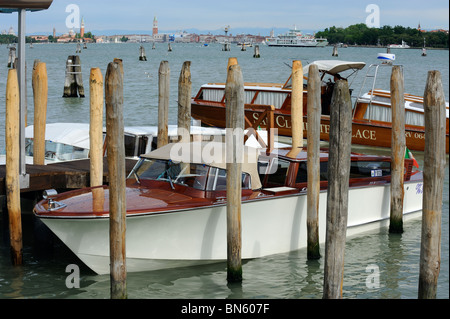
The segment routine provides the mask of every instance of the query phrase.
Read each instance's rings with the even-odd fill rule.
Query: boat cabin
[[[156,186],[155,182],[164,182],[165,186],[159,186],[196,197],[214,198],[220,196],[226,196],[226,163],[225,144],[216,142],[194,142],[192,143],[175,143],[169,144],[142,156],[128,177],[127,185],[145,188]],[[307,153],[304,149],[294,159],[287,156],[290,149],[278,149],[276,153],[267,154],[264,150],[245,146],[243,151],[242,172],[242,186],[243,195],[251,196],[255,192],[265,195],[294,192],[295,193],[307,191]],[[351,153],[350,184],[354,186],[385,184],[390,182],[391,168],[391,157]],[[328,150],[322,150],[320,154],[320,189],[326,189],[328,184]],[[413,159],[405,159],[405,180],[409,180],[412,175]]]
[[[291,109],[291,94],[292,88],[290,75],[285,83],[254,83],[246,82],[244,85],[244,103],[246,107],[267,105],[271,105],[275,108],[275,113],[289,114]],[[322,82],[321,92],[322,108],[322,115],[330,115],[330,106],[334,85],[334,80],[338,78],[345,78],[347,79],[365,66],[365,62],[356,62],[332,60],[320,60],[307,65],[303,68],[304,78],[306,80],[310,65],[314,64],[318,66]],[[210,83],[201,86],[200,90],[194,98],[192,104],[193,106],[192,111],[193,117],[208,125],[214,126],[218,126],[216,122],[206,117],[203,109],[197,106],[225,106],[225,83]],[[306,114],[307,104],[307,82],[305,81],[304,85],[303,100],[303,114]]]

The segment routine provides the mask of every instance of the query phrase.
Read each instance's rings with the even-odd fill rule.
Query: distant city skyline
[[[219,32],[229,25],[231,34],[235,34],[249,30],[254,34],[260,32],[268,33],[272,29],[281,30],[296,27],[301,30],[310,31],[320,31],[332,26],[343,27],[359,23],[365,23],[372,12],[366,10],[368,5],[375,4],[379,10],[379,25],[402,26],[415,28],[420,24],[423,30],[449,29],[449,3],[445,0],[433,0],[426,2],[415,0],[402,1],[382,0],[375,1],[347,0],[337,1],[325,0],[306,4],[301,1],[281,0],[274,2],[272,0],[246,1],[229,0],[225,2],[200,0],[186,1],[174,0],[156,4],[152,1],[136,0],[126,2],[115,0],[99,0],[91,1],[55,0],[47,11],[27,12],[26,19],[26,34],[52,34],[55,27],[57,34],[67,33],[69,29],[66,22],[71,12],[65,10],[70,6],[76,6],[79,10],[79,16],[84,18],[86,32],[109,34],[113,31],[124,33],[145,32],[152,34],[153,20],[156,15],[160,32],[169,32],[187,30],[195,30],[199,32]],[[12,26],[17,33],[17,13],[0,15],[0,31],[9,30]]]

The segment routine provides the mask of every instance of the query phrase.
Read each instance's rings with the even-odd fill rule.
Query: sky
[[[394,26],[398,25],[415,28],[420,24],[423,29],[431,30],[440,28],[449,29],[449,2],[445,0],[338,0],[305,1],[301,0],[228,0],[224,1],[210,0],[167,0],[163,1],[147,0],[131,0],[127,1],[111,0],[54,0],[48,11],[26,12],[26,34],[51,34],[54,27],[57,33],[65,33],[69,30],[67,26],[74,22],[78,9],[80,18],[84,18],[86,31],[122,30],[127,31],[147,31],[151,33],[153,18],[157,17],[159,30],[222,30],[229,25],[231,34],[234,30],[251,29],[292,28],[296,25],[297,29],[319,31],[331,26],[344,27],[359,23],[367,23]],[[0,15],[0,31],[7,30],[12,26],[17,31],[17,13]]]

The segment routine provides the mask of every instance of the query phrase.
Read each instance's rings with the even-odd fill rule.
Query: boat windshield
[[[128,178],[136,178],[139,183],[143,180],[159,180],[168,181],[171,185],[175,184],[179,184],[192,187],[201,190],[205,190],[206,181],[208,173],[210,167],[202,164],[184,163],[178,163],[170,160],[150,159],[141,159]]]
[[[66,161],[80,159],[87,159],[89,155],[89,150],[79,147],[51,141],[46,139],[45,144],[45,159],[53,161]],[[25,152],[27,156],[33,156],[34,149],[33,148],[33,139],[29,138],[25,138]]]

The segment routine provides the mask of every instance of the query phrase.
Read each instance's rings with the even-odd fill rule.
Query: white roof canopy
[[[307,65],[303,68],[303,73],[308,75],[309,70],[309,66],[313,65],[317,65],[320,72],[325,72],[329,74],[333,75],[349,70],[359,70],[363,68],[366,64],[362,62],[342,61],[340,60],[319,60],[311,63]]]

